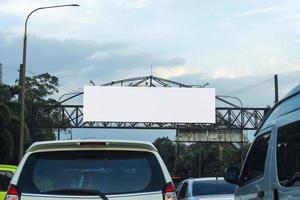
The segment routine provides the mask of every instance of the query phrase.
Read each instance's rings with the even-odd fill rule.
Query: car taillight
[[[6,199],[7,200],[20,200],[20,193],[18,189],[15,185],[10,185],[7,192]]]
[[[167,183],[165,187],[163,192],[164,200],[177,200],[175,191],[175,187],[173,183],[171,182],[169,183]]]

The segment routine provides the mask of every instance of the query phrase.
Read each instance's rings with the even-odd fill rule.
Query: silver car
[[[177,199],[180,200],[233,200],[236,187],[235,185],[231,184],[225,182],[223,178],[214,177],[212,178],[206,178],[188,179],[180,183],[177,187],[176,191]]]

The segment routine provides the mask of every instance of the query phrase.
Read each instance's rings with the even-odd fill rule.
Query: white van
[[[74,140],[72,141],[62,141],[42,142],[33,144],[27,151],[14,175],[7,193],[6,200],[77,200],[75,199],[86,200],[100,199],[107,200],[176,200],[175,189],[167,169],[164,164],[155,147],[150,143],[144,142],[105,140]]]
[[[285,199],[291,200],[294,199],[300,200],[300,85],[295,88],[282,100],[274,106],[259,128],[255,135],[256,137],[249,150],[240,173],[236,167],[230,167],[225,170],[225,181],[238,185],[235,195],[235,199],[245,200],[256,199],[278,200]]]

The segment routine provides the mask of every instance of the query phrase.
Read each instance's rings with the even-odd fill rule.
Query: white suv
[[[6,200],[63,200],[70,199],[91,200],[95,199],[112,200],[176,200],[175,189],[168,171],[163,162],[156,149],[151,143],[143,142],[108,140],[75,140],[71,141],[63,141],[41,142],[33,144],[27,151],[20,164],[11,182],[6,198]]]

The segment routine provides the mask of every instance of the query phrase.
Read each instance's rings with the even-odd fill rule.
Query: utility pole
[[[278,74],[274,75],[274,79],[275,93],[275,104],[278,103],[279,99],[278,90],[278,75],[276,75]]]

